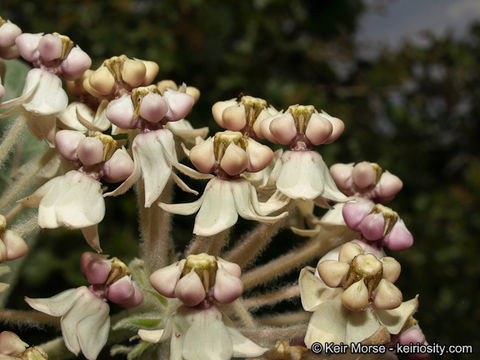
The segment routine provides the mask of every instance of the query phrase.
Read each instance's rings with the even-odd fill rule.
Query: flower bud
[[[359,225],[359,229],[364,237],[368,240],[372,241],[381,239],[383,237],[385,226],[385,221],[384,217],[382,213],[374,213],[368,215],[363,219]]]
[[[365,189],[371,187],[375,185],[377,173],[375,169],[370,162],[363,162],[356,164],[353,168],[352,175],[352,179],[355,186],[361,189]]]
[[[108,120],[117,126],[123,129],[131,129],[136,127],[137,121],[134,114],[134,108],[130,96],[124,96],[120,98],[112,101],[108,105],[105,113]]]
[[[138,60],[132,60],[127,58],[124,62],[121,71],[122,80],[126,83],[133,88],[140,86],[145,80],[146,72],[146,66],[142,61]]]
[[[238,264],[231,262],[225,260],[217,257],[217,261],[218,265],[219,268],[223,268],[225,270],[229,273],[239,278],[241,277],[241,268]]]
[[[194,98],[188,94],[173,90],[169,89],[165,89],[164,97],[168,104],[168,110],[165,116],[168,121],[176,121],[184,118],[191,110],[194,104]]]
[[[182,301],[185,305],[190,307],[195,306],[199,304],[205,299],[206,295],[205,289],[200,278],[197,274],[193,268],[187,275],[183,277],[179,280],[175,289],[175,297]]]
[[[350,264],[354,258],[358,255],[363,253],[363,250],[360,245],[357,244],[353,242],[348,242],[341,247],[340,250],[338,257],[339,261],[348,264]]]
[[[225,128],[223,117],[223,111],[229,107],[237,105],[237,103],[235,99],[230,99],[232,100],[222,101],[216,102],[212,107],[212,114],[214,118],[214,119],[220,127]]]
[[[15,333],[8,331],[2,331],[0,334],[0,354],[7,355],[18,355],[24,352],[28,345],[28,344],[22,341]]]
[[[56,147],[62,156],[68,160],[73,161],[77,160],[77,149],[81,141],[85,139],[85,135],[84,135],[78,131],[72,130],[61,130],[56,133],[55,138]]]
[[[95,137],[87,137],[81,141],[77,149],[77,155],[82,164],[88,166],[94,165],[99,163],[103,161],[103,144],[99,138]]]
[[[92,73],[88,79],[88,83],[93,89],[95,91],[101,95],[108,95],[112,93],[114,88],[115,83],[115,79],[111,72],[110,72],[106,66],[102,66],[96,70]]]
[[[353,163],[348,164],[338,163],[330,166],[330,172],[334,181],[337,186],[343,190],[351,189],[352,185],[352,179]]]
[[[401,291],[394,285],[390,281],[383,279],[381,279],[376,289],[374,297],[374,303],[377,309],[388,310],[394,309],[401,305],[403,298]]]
[[[215,163],[215,157],[214,152],[213,139],[210,138],[196,145],[191,149],[189,154],[189,158],[193,165],[201,172],[206,173],[210,173],[214,169]]]
[[[391,201],[400,190],[402,189],[403,185],[402,181],[396,176],[392,174],[387,171],[385,171],[381,176],[379,181],[377,185],[374,190],[375,194],[383,204],[384,203]]]
[[[161,95],[153,93],[149,93],[141,100],[140,107],[140,116],[144,119],[150,122],[154,123],[158,122],[162,120],[166,114],[168,110],[168,105]]]
[[[363,219],[368,215],[375,205],[373,202],[366,200],[357,199],[359,200],[353,202],[349,202],[345,204],[342,210],[343,217],[347,226],[356,231],[359,231],[359,226]]]
[[[117,149],[109,160],[106,161],[103,166],[103,179],[107,181],[113,183],[122,181],[129,177],[132,173],[134,169],[134,163],[133,161],[125,149]]]
[[[223,128],[233,131],[240,131],[245,127],[247,122],[245,110],[245,106],[242,104],[236,104],[226,108],[223,112],[222,119],[223,117]]]
[[[50,34],[45,34],[40,40],[38,44],[38,50],[43,61],[48,62],[52,61],[61,57],[62,53],[62,49],[63,47],[61,39],[57,36]]]
[[[353,311],[357,311],[365,309],[369,304],[369,297],[368,290],[365,284],[363,278],[350,286],[343,292],[341,297],[343,305],[349,309]]]
[[[195,103],[199,100],[200,94],[201,96],[200,90],[195,87],[191,86],[188,86],[186,89],[186,93],[194,98],[194,103]]]
[[[0,48],[5,48],[14,46],[16,38],[22,33],[21,29],[15,24],[10,22],[11,21],[8,21],[2,25],[0,25]]]
[[[112,260],[107,260],[105,256],[93,253],[94,252],[84,252],[81,257],[80,262],[80,268],[82,273],[87,280],[91,284],[103,284],[106,282],[112,268]]]
[[[68,80],[74,80],[82,76],[85,71],[90,68],[92,62],[90,57],[82,50],[76,45],[70,52],[66,58],[61,64],[62,72],[63,77]]]
[[[325,117],[329,120],[332,125],[332,132],[328,138],[325,143],[328,144],[332,143],[340,137],[344,130],[344,125],[343,121],[335,117],[329,116],[326,112],[322,111],[321,115]]]
[[[157,270],[151,274],[149,279],[151,284],[158,292],[164,296],[171,298],[175,297],[175,288],[180,277],[182,273],[184,265],[186,261],[184,259],[180,261],[163,268]]]
[[[311,114],[311,116],[306,129],[305,134],[308,139],[313,145],[317,145],[324,144],[332,133],[333,129],[331,122],[317,113]]]
[[[163,80],[159,82],[156,85],[161,94],[163,94],[167,88],[173,89],[174,90],[178,90],[178,87],[176,83],[172,80]]]
[[[418,343],[423,344],[427,341],[426,340],[425,336],[422,331],[418,325],[414,325],[401,333],[400,334],[398,338],[398,342],[402,345],[416,344]]]
[[[412,235],[407,228],[404,223],[400,218],[395,224],[390,232],[384,237],[383,242],[384,246],[385,246],[391,250],[398,251],[407,249],[413,245],[414,239]]]
[[[125,307],[132,307],[130,306],[123,306],[125,305],[129,305],[133,304],[132,300],[134,300],[135,296],[135,287],[131,280],[130,276],[124,276],[110,285],[108,288],[107,295],[108,300],[115,303]]]
[[[221,268],[219,268],[216,273],[215,284],[213,288],[213,295],[215,299],[219,302],[224,304],[229,303],[240,297],[243,291],[243,284],[240,278],[236,276]]]
[[[6,247],[7,251],[7,260],[13,260],[19,258],[25,255],[28,251],[28,247],[23,238],[14,231],[10,230],[6,230],[3,238],[3,242]]]
[[[228,175],[233,176],[237,175],[246,170],[248,165],[248,160],[247,153],[240,147],[236,145],[232,141],[228,146],[226,150],[220,163],[221,168],[225,171]]]
[[[269,129],[276,141],[275,142],[280,144],[287,145],[296,137],[297,133],[297,129],[296,129],[293,117],[291,113],[285,113],[281,115],[274,118],[269,125]]]
[[[251,172],[256,172],[261,170],[265,168],[269,165],[273,158],[273,151],[267,146],[259,143],[252,139],[248,139],[248,145],[246,151],[248,158],[248,163],[247,170]]]
[[[393,283],[397,280],[400,275],[401,271],[401,266],[399,262],[395,259],[391,257],[386,256],[380,259],[383,265],[383,275],[382,273],[383,278]]]
[[[35,34],[27,33],[23,33],[16,38],[15,42],[18,50],[21,56],[26,60],[32,62],[36,60],[38,55],[37,49],[40,41],[43,35],[42,33]]]
[[[334,288],[340,286],[342,282],[346,279],[347,274],[350,267],[349,264],[333,260],[326,260],[318,264],[317,269],[320,278],[324,281],[327,286]]]
[[[136,60],[142,61],[144,65],[146,70],[143,83],[140,85],[144,86],[147,86],[151,84],[157,75],[159,70],[159,68],[158,64],[152,61],[135,59]]]

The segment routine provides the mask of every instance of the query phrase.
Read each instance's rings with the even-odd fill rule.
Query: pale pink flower
[[[14,24],[8,20],[6,21],[0,18],[0,58],[8,59],[12,59],[18,57],[19,53],[15,43],[16,38],[22,33],[21,29],[15,24]]]

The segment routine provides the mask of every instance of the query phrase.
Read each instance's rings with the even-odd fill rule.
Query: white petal
[[[50,298],[44,298],[34,299],[25,297],[25,301],[33,308],[36,310],[52,316],[61,316],[68,312],[78,297],[77,289],[69,289],[58,294]]]
[[[360,342],[368,338],[378,331],[381,326],[380,324],[371,311],[368,309],[364,311],[353,311],[349,313],[346,329],[346,342],[349,343],[353,342],[356,343]]]
[[[49,143],[50,147],[53,147],[55,135],[56,127],[56,115],[43,115],[29,114],[27,124],[31,132],[36,138],[40,140],[45,139]]]
[[[346,226],[345,222],[343,218],[342,211],[344,204],[345,203],[338,203],[333,206],[333,208],[328,211],[324,214],[320,220],[321,225],[332,226]]]
[[[279,191],[275,191],[273,195],[265,202],[260,202],[259,203],[255,193],[255,198],[253,198],[254,205],[258,212],[263,215],[266,215],[279,210],[283,208],[290,203],[291,199]]]
[[[314,311],[323,303],[335,297],[341,293],[342,289],[331,288],[326,286],[323,281],[310,272],[307,268],[303,268],[300,273],[299,279],[299,283],[302,306],[304,310],[309,311]]]
[[[59,185],[57,184],[62,181],[61,177],[55,177],[47,182],[36,190],[34,193],[27,197],[19,201],[25,206],[30,207],[38,207],[42,198],[46,196],[50,189],[54,188]]]
[[[163,341],[162,337],[165,331],[164,329],[158,330],[147,330],[142,329],[138,330],[138,336],[144,341],[146,341],[152,343],[159,343],[162,339]]]
[[[38,86],[34,93],[33,97],[27,102],[23,103],[23,107],[28,111],[36,114],[45,115],[51,115],[56,114],[66,109],[68,102],[68,96],[62,87],[62,83],[59,77],[46,71],[39,69],[31,69],[27,75],[25,82],[24,94],[28,92],[33,87]]]
[[[71,102],[64,111],[58,114],[58,120],[69,129],[83,132],[87,132],[87,128],[79,121],[79,116],[92,123],[94,115],[94,111],[84,104],[80,102]]]
[[[183,191],[192,193],[196,195],[198,195],[198,193],[197,191],[192,189],[177,175],[173,172],[171,172],[171,176],[174,181]]]
[[[314,342],[318,342],[324,344],[328,342],[332,342],[336,343],[345,342],[346,336],[346,329],[348,312],[343,307],[338,299],[334,299],[321,304],[313,314],[309,323],[304,341],[309,350]]]
[[[174,214],[185,215],[190,215],[198,211],[202,204],[203,203],[204,195],[202,195],[202,197],[195,201],[191,203],[173,204],[171,204],[159,203],[159,205],[162,209],[166,211]]]
[[[77,335],[81,350],[86,358],[90,360],[95,360],[100,352],[107,342],[110,328],[109,305],[101,300],[99,299],[94,303],[90,303],[89,308],[90,315],[86,317],[77,324]]]
[[[83,235],[88,245],[98,252],[102,252],[102,250],[100,246],[98,230],[98,225],[91,225],[93,226],[86,227],[81,229]]]
[[[264,348],[258,345],[244,336],[237,330],[230,327],[226,327],[231,339],[233,343],[233,352],[232,357],[256,357],[260,356],[268,350],[267,348]]]
[[[395,335],[399,333],[410,316],[411,316],[417,311],[418,307],[418,294],[414,299],[404,302],[398,307],[392,310],[376,310],[375,314],[382,325],[386,327],[390,333]]]

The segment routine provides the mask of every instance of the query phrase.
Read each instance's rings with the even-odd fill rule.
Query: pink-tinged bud
[[[119,305],[125,308],[131,308],[135,307],[139,305],[143,302],[143,295],[141,291],[136,287],[134,285],[134,294],[126,301],[122,303],[116,303]]]
[[[19,258],[25,255],[28,251],[28,247],[23,238],[14,231],[10,230],[6,230],[2,240],[5,245],[7,250],[7,260],[13,260]]]
[[[163,268],[157,270],[151,274],[149,279],[151,284],[161,295],[171,298],[175,297],[175,288],[179,280],[183,270],[184,265],[186,261],[185,259],[180,261]]]
[[[356,231],[359,231],[359,226],[362,220],[368,215],[375,205],[373,202],[366,200],[358,200],[353,202],[349,202],[345,204],[342,210],[343,217],[347,226]]]
[[[134,108],[130,96],[124,96],[120,98],[112,101],[111,101],[107,107],[106,112],[106,116],[110,122],[123,129],[131,129],[136,128],[137,122],[134,115]]]
[[[106,257],[101,255],[90,252],[84,252],[81,257],[80,262],[80,267],[82,273],[90,284],[104,284],[107,280],[108,277],[111,270],[111,261],[106,259]]]
[[[227,148],[220,163],[221,168],[225,171],[228,175],[233,176],[237,175],[246,170],[248,165],[248,160],[247,153],[240,147],[231,142]]]
[[[0,26],[0,46],[1,48],[5,48],[10,47],[15,45],[15,39],[22,33],[20,28],[16,25],[10,22],[7,22]]]
[[[365,189],[374,185],[375,185],[376,176],[376,172],[373,166],[369,163],[364,161],[357,164],[353,167],[352,176],[353,183],[360,189]]]
[[[191,150],[190,149],[189,158],[193,165],[201,172],[206,173],[210,173],[213,169],[215,165],[215,160],[213,140],[210,138],[194,146]]]
[[[254,126],[254,130],[258,138],[262,139],[266,139],[272,143],[276,143],[277,141],[270,130],[270,125],[273,120],[280,116],[284,113],[280,113],[276,115],[265,119],[259,123],[259,128],[258,126],[256,131],[255,128],[255,124],[258,122],[255,122]]]
[[[332,123],[319,114],[315,113],[311,115],[311,116],[306,129],[305,134],[308,139],[313,145],[317,145],[324,144],[332,133],[333,129]]]
[[[157,76],[159,69],[159,68],[158,64],[152,61],[144,60],[139,60],[142,61],[146,69],[146,71],[142,85],[142,86],[146,86],[151,84],[156,76]],[[140,59],[136,59],[134,60],[138,60]]]
[[[140,60],[126,59],[122,67],[121,73],[123,81],[133,88],[140,86],[144,82],[146,73],[146,67],[144,63]]]
[[[115,84],[115,79],[111,72],[110,72],[106,66],[102,66],[95,70],[86,80],[86,84],[84,81],[84,87],[88,90],[89,87],[91,87],[95,93],[102,95],[107,95],[111,94],[114,88]]]
[[[252,139],[248,139],[248,145],[246,151],[248,158],[248,163],[247,170],[251,172],[256,172],[261,170],[267,167],[273,159],[273,151],[267,146],[259,143]]]
[[[158,122],[162,120],[166,114],[168,110],[168,104],[161,95],[153,93],[148,93],[142,100],[140,106],[140,116],[146,120],[150,122],[154,123]]]
[[[383,270],[382,277],[387,280],[393,283],[397,280],[400,275],[401,271],[401,266],[399,262],[395,259],[392,257],[386,256],[380,259],[380,262],[381,260],[383,266]]]
[[[332,260],[326,260],[318,264],[317,269],[320,278],[324,281],[327,286],[334,288],[340,286],[342,282],[346,279],[347,274],[350,267],[349,264],[343,262]]]
[[[403,183],[400,178],[386,171],[382,174],[378,183],[374,190],[375,194],[382,203],[390,202],[395,196],[403,187]]]
[[[393,284],[389,281],[385,279],[381,279],[375,291],[374,304],[377,309],[387,310],[394,309],[401,305],[403,298],[401,291]]]
[[[335,183],[338,187],[344,190],[351,189],[352,185],[352,178],[353,164],[336,163],[330,167],[330,172]]]
[[[402,345],[418,344],[425,344],[426,340],[425,336],[419,326],[416,325],[409,328],[400,334],[398,338],[398,342]],[[422,354],[409,354],[406,356],[410,359],[421,359],[425,358],[429,356],[429,354],[426,353]]]
[[[77,149],[77,155],[82,164],[88,166],[94,165],[99,163],[103,161],[103,144],[99,138],[93,137],[87,137],[81,141]]]
[[[108,287],[107,296],[108,300],[122,306],[127,307],[132,307],[130,306],[123,306],[132,304],[135,297],[135,287],[131,280],[130,276],[124,276],[112,284]]]
[[[225,128],[224,124],[223,115],[224,110],[229,107],[232,106],[236,105],[237,103],[234,98],[230,100],[226,101],[220,101],[215,103],[212,107],[212,114],[214,118],[214,119],[220,127]]]
[[[239,278],[241,277],[241,268],[238,264],[231,262],[225,260],[220,258],[217,258],[217,262],[219,267],[222,268],[232,275],[233,275]]]
[[[45,34],[40,40],[38,46],[38,50],[43,61],[48,62],[52,61],[61,57],[62,53],[62,46],[63,48],[62,42],[60,38],[54,35],[50,34]]]
[[[223,112],[223,128],[234,131],[239,131],[243,129],[246,125],[246,117],[245,106],[242,104],[237,104],[227,107]]]
[[[179,280],[175,289],[175,297],[182,301],[185,305],[190,307],[195,306],[199,304],[205,299],[206,295],[202,282],[200,278],[193,269],[190,273],[183,277]]]
[[[77,160],[77,149],[81,141],[85,139],[85,135],[77,131],[73,130],[61,130],[56,133],[55,140],[56,146],[61,155],[68,160],[73,161]]]
[[[1,239],[0,240],[0,263],[4,262],[4,261],[8,260],[7,253],[7,249],[5,245]]]
[[[359,225],[359,229],[364,237],[368,240],[372,241],[382,239],[385,225],[385,221],[382,213],[375,213],[368,215],[363,219]]]
[[[333,142],[339,138],[342,134],[344,130],[344,125],[343,121],[337,118],[333,117],[329,115],[324,112],[321,112],[323,116],[329,118],[327,119],[331,122],[333,129],[331,135],[330,135],[325,143],[329,144]]]
[[[395,251],[399,251],[404,250],[409,248],[413,245],[414,239],[412,235],[407,228],[403,220],[399,219],[395,224],[392,229],[385,237],[383,240],[384,247],[385,246],[391,250]]]
[[[341,299],[344,306],[353,311],[359,311],[365,309],[369,304],[369,293],[367,288],[363,279],[362,279],[349,286],[342,294]]]
[[[86,70],[90,68],[92,62],[90,56],[82,50],[76,45],[70,52],[66,58],[61,65],[62,73],[63,77],[67,80],[74,80],[80,77]]]
[[[28,346],[28,344],[22,341],[15,333],[8,331],[2,331],[0,334],[0,354],[5,355],[18,355],[24,352]]]
[[[15,42],[18,50],[21,56],[26,60],[31,62],[35,61],[38,55],[37,50],[40,41],[42,37],[42,33],[35,34],[27,33],[23,33],[16,38]]]
[[[194,98],[188,94],[173,90],[169,88],[165,90],[164,97],[168,104],[169,108],[165,116],[168,121],[176,121],[184,118],[191,110],[194,104]]]
[[[296,137],[297,133],[297,129],[296,129],[293,117],[291,113],[285,113],[273,119],[270,124],[269,129],[276,141],[275,142],[280,144],[287,145]]]
[[[243,291],[243,286],[242,282],[240,278],[233,275],[221,268],[218,268],[216,275],[215,284],[213,288],[213,297],[219,302],[224,304],[229,303],[240,297]]]
[[[125,149],[117,149],[109,160],[106,161],[103,166],[103,179],[109,182],[113,183],[122,181],[129,177],[132,173],[134,168],[134,163],[128,153]]]

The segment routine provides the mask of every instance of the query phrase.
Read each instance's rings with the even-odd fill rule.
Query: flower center
[[[97,138],[101,141],[104,146],[103,153],[103,161],[106,161],[110,159],[118,148],[119,147],[117,141],[110,136],[97,131],[92,136]]]
[[[253,128],[253,125],[261,112],[264,109],[268,106],[267,102],[263,99],[250,96],[241,96],[240,103],[244,105],[246,113],[247,122],[247,126],[249,129]]]
[[[293,105],[288,108],[288,111],[292,114],[297,132],[304,135],[309,121],[312,115],[315,111],[315,107],[311,105],[303,106],[305,105]]]
[[[112,284],[118,280],[122,278],[131,274],[131,272],[129,268],[121,261],[117,258],[115,257],[111,259],[111,269],[109,274],[105,283],[107,286]]]
[[[189,273],[194,270],[201,279],[206,292],[215,284],[215,280],[216,274],[218,267],[217,261],[215,257],[202,252],[201,254],[190,255],[186,258],[186,262],[183,271],[183,277]]]
[[[229,131],[225,131],[216,134],[214,138],[214,153],[216,161],[220,163],[226,150],[228,146],[232,143],[240,147],[244,150],[246,150],[248,143],[247,138],[239,132]]]
[[[115,56],[109,59],[105,60],[103,64],[111,73],[113,75],[116,82],[123,82],[122,73],[123,65],[127,59],[127,55],[122,55],[120,56]]]
[[[150,85],[152,86],[142,87],[136,88],[132,90],[131,97],[132,102],[134,107],[134,111],[135,115],[139,117],[140,115],[140,106],[143,98],[149,94],[151,93],[160,94],[160,92],[156,85]]]
[[[344,285],[344,289],[346,289],[351,285],[356,282],[363,279],[368,290],[369,297],[371,296],[374,289],[375,289],[382,278],[383,271],[383,267],[381,262],[372,254],[359,254],[353,258],[347,275],[347,279]]]
[[[67,57],[74,46],[74,42],[67,36],[55,32],[51,35],[53,35],[57,37],[61,40],[62,44],[62,50],[60,58],[60,60],[64,60]]]
[[[370,214],[374,214],[381,213],[384,219],[385,223],[383,236],[384,236],[390,232],[397,221],[398,219],[398,214],[394,211],[389,208],[384,206],[380,204],[376,204],[371,211]]]

